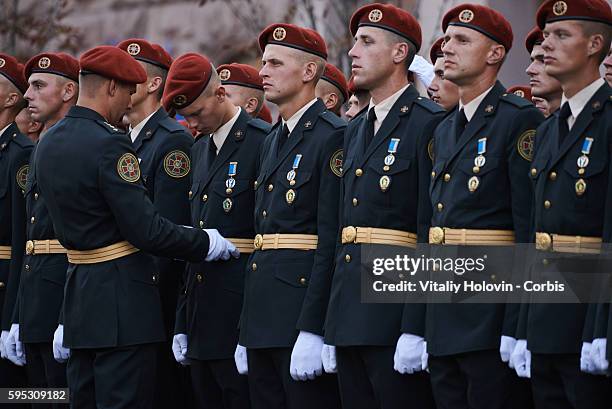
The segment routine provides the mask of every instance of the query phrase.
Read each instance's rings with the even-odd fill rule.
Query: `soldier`
[[[460,104],[444,118],[434,133],[434,161],[430,191],[433,210],[429,239],[433,252],[442,252],[445,245],[456,246],[457,256],[471,257],[482,246],[497,246],[499,257],[490,257],[486,269],[487,277],[494,281],[496,272],[510,272],[503,257],[508,255],[503,246],[529,242],[531,200],[527,173],[532,155],[535,129],[544,118],[533,104],[511,93],[497,80],[497,75],[512,44],[513,36],[510,24],[499,12],[481,5],[463,4],[448,11],[443,18],[444,44],[444,77],[458,86]],[[515,304],[429,303],[427,307],[426,336],[433,392],[440,409],[460,407],[485,408],[530,407],[529,384],[518,380],[504,362],[508,360],[513,348],[519,307]]]
[[[507,89],[507,93],[512,93],[530,102],[532,102],[532,96],[531,89],[529,86],[525,85],[514,85],[516,86],[512,86]]]
[[[278,105],[282,120],[273,127],[262,147],[259,176],[255,182],[255,251],[247,263],[244,303],[240,321],[240,341],[235,356],[237,367],[243,372],[248,371],[252,407],[259,409],[290,408],[338,408],[340,404],[335,375],[322,374],[323,327],[332,274],[334,250],[338,235],[338,193],[342,162],[342,138],[346,123],[326,109],[322,101],[315,97],[315,87],[324,70],[327,49],[323,38],[315,31],[290,24],[272,24],[260,33],[259,44],[263,53],[261,74],[266,100]]]
[[[536,140],[538,144],[530,172],[534,187],[534,219],[535,243],[540,269],[563,268],[567,260],[583,260],[577,253],[598,252],[603,242],[609,243],[610,201],[612,177],[610,170],[610,149],[612,133],[612,90],[600,75],[599,67],[610,48],[612,12],[608,2],[603,0],[575,0],[570,2],[550,0],[542,4],[537,13],[537,24],[543,32],[544,39],[542,44],[546,74],[557,79],[563,90],[560,109],[538,128]],[[581,372],[581,365],[589,366],[587,359],[593,338],[592,324],[587,317],[588,304],[552,304],[532,303],[523,308],[521,316],[522,328],[512,359],[518,374],[531,377],[536,408],[608,408],[612,406],[610,379]],[[572,253],[567,256],[552,253]]]
[[[185,128],[169,117],[166,111],[160,104],[168,71],[173,59],[160,45],[151,43],[143,39],[134,38],[121,41],[117,47],[127,52],[143,66],[147,75],[146,82],[136,85],[136,91],[131,97],[131,104],[125,116],[129,123],[130,128],[129,135],[139,159],[143,183],[147,189],[148,196],[160,215],[177,224],[188,225],[190,218],[188,194],[191,180],[191,148],[194,139]],[[180,282],[185,268],[185,262],[170,258],[154,257],[158,275],[157,283],[160,293],[164,323],[168,340],[160,344],[158,349],[154,408],[167,408],[174,405],[186,406],[187,394],[190,389],[188,370],[177,364],[171,352],[172,340]]]
[[[21,134],[14,121],[16,116],[25,107],[26,102],[23,96],[29,86],[23,75],[23,66],[14,57],[0,53],[0,121],[0,217],[3,226],[0,230],[0,302],[2,317],[0,348],[2,358],[6,358],[5,342],[9,334],[17,293],[22,260],[25,248],[25,205],[23,196],[28,170],[28,160],[33,146],[30,140]],[[0,358],[0,387],[24,387],[26,383],[25,371],[6,360]],[[7,291],[7,284],[11,290]]]
[[[353,75],[351,76],[348,82],[347,89],[350,95],[348,102],[348,108],[345,114],[349,121],[353,119],[366,111],[370,98],[369,91],[356,88]]]
[[[532,95],[532,99],[536,107],[547,117],[558,109],[560,105],[562,90],[559,81],[546,73],[544,62],[544,51],[541,45],[544,39],[542,32],[539,27],[535,27],[528,35],[525,41],[526,50],[530,53],[531,63],[525,71],[530,78],[530,84]]]
[[[236,107],[227,95],[221,78],[237,81],[241,80],[236,64],[232,64],[232,71],[229,75],[226,68],[216,71],[206,57],[191,53],[179,57],[172,65],[164,93],[165,105],[174,107],[193,128],[204,134],[193,147],[193,182],[189,195],[191,206],[191,224],[195,227],[215,227],[241,250],[240,259],[215,263],[189,263],[185,292],[180,298],[174,335],[173,350],[177,362],[189,363],[197,408],[250,408],[247,377],[239,375],[233,357],[238,338],[238,322],[242,306],[246,263],[253,250],[254,225],[253,220],[255,194],[253,186],[258,174],[260,146],[271,127],[267,123],[251,117],[245,108]]]
[[[326,322],[326,343],[332,346],[323,361],[328,371],[337,370],[343,406],[351,408],[432,408],[433,402],[429,378],[420,363],[424,345],[422,335],[423,306],[411,305],[362,303],[360,282],[362,244],[381,244],[414,247],[418,241],[427,241],[427,228],[431,213],[427,191],[431,169],[431,158],[428,153],[430,138],[444,111],[432,101],[419,96],[415,86],[408,81],[408,69],[421,45],[421,29],[416,19],[409,13],[393,5],[375,3],[359,8],[351,17],[350,30],[356,42],[349,52],[355,86],[368,91],[371,98],[366,113],[352,120],[346,131],[344,145],[345,154],[341,195],[340,217],[342,236],[337,252],[329,307]],[[407,355],[420,348],[417,366]]]
[[[233,63],[217,66],[217,71],[225,92],[225,96],[235,105],[244,109],[250,115],[256,119],[265,106],[262,81],[256,68],[246,64]]]
[[[35,171],[40,195],[44,197],[59,243],[66,248],[69,264],[62,315],[54,336],[54,354],[57,359],[69,359],[67,375],[71,404],[74,408],[104,407],[109,408],[152,407],[156,354],[159,343],[165,340],[160,298],[157,286],[158,274],[153,259],[145,252],[162,256],[197,261],[238,256],[238,251],[214,229],[203,230],[175,225],[160,216],[148,198],[146,189],[142,183],[139,161],[126,136],[110,123],[119,123],[128,108],[137,83],[144,83],[147,78],[144,68],[126,52],[116,47],[100,46],[86,52],[80,57],[79,95],[76,106],[71,108],[65,118],[48,130],[38,145]]]
[[[327,109],[331,111],[340,117],[342,105],[348,101],[348,87],[346,78],[342,72],[336,67],[330,63],[326,63],[324,72],[316,87],[315,92],[316,97],[323,101]]]
[[[28,383],[30,387],[66,387],[66,366],[54,360],[52,347],[53,335],[59,318],[68,264],[65,250],[58,242],[45,205],[45,198],[39,195],[35,170],[37,157],[35,146],[30,159],[30,168],[25,189],[27,227],[26,232],[26,244],[18,295],[11,331],[8,341],[9,359],[16,363],[27,360]],[[62,53],[43,53],[30,58],[24,69],[24,74],[30,85],[24,96],[28,103],[28,109],[33,119],[43,124],[43,134],[65,116],[68,111],[76,102],[78,94],[78,84],[79,66],[78,61],[70,55]]]
[[[605,78],[608,83],[608,84],[612,86],[612,48],[611,48],[608,53],[606,58],[603,63],[603,64],[605,68]]]
[[[435,75],[428,89],[428,91],[432,100],[441,106],[447,111],[451,111],[459,102],[459,98],[457,86],[452,82],[444,78],[444,55],[442,51],[442,45],[445,37],[441,37],[433,44],[430,50],[430,59],[434,67],[434,73]]]
[[[39,122],[33,120],[30,113],[27,108],[23,108],[16,117],[15,121],[21,133],[28,137],[31,141],[35,143],[38,139],[43,127],[43,124]]]

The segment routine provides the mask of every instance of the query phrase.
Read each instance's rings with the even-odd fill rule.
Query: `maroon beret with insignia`
[[[24,68],[23,64],[19,63],[16,58],[7,54],[0,53],[0,74],[6,78],[24,95],[28,88],[28,82],[24,76],[23,69]]]
[[[528,52],[531,54],[532,51],[535,45],[541,45],[544,39],[543,34],[539,27],[534,27],[528,34],[525,41],[525,45]]]
[[[326,63],[323,75],[322,75],[321,79],[326,81],[330,83],[340,90],[345,101],[347,101],[349,97],[348,92],[348,86],[346,78],[342,72],[336,67],[330,63]]]
[[[125,51],[137,60],[152,64],[168,70],[172,62],[172,58],[160,45],[148,42],[149,41],[142,39],[134,38],[125,40],[119,43],[117,47]]]
[[[441,37],[434,42],[430,49],[430,57],[431,63],[435,65],[437,58],[443,58],[444,56],[442,49],[444,41],[444,37]]]
[[[448,11],[443,18],[442,27],[444,33],[449,25],[466,27],[477,31],[490,38],[494,41],[504,46],[507,52],[511,49],[513,41],[513,32],[510,24],[502,14],[495,10],[485,6],[474,4],[461,4]]]
[[[530,102],[532,102],[532,96],[531,89],[529,86],[523,85],[518,85],[508,88],[507,91],[508,93],[512,93],[529,101]]]
[[[301,27],[291,24],[278,23],[270,25],[260,33],[258,40],[261,51],[263,52],[267,44],[273,44],[285,46],[307,52],[321,57],[327,60],[327,49],[326,44],[322,36],[317,32],[311,29]]]
[[[213,67],[209,60],[205,56],[195,53],[188,53],[181,56],[174,61],[169,70],[163,94],[162,103],[167,110],[171,108],[178,109],[182,109],[194,102],[201,94],[209,83],[212,73]]]
[[[364,26],[368,26],[375,27],[387,30],[407,39],[416,46],[417,51],[420,49],[422,41],[422,34],[420,25],[416,19],[408,12],[391,4],[373,3],[360,8],[352,15],[349,27],[352,35],[355,36],[359,27]]]
[[[79,63],[77,59],[65,53],[41,53],[31,58],[26,64],[24,70],[24,74],[27,80],[33,73],[48,73],[62,76],[78,83],[79,69]]]
[[[273,120],[272,117],[270,109],[264,104],[263,104],[261,109],[258,115],[257,114],[257,118],[262,119],[262,120],[271,124]]]
[[[122,82],[134,84],[144,83],[147,79],[146,73],[143,67],[126,52],[119,48],[111,46],[98,46],[87,51],[81,55],[79,62],[81,73],[86,75],[91,73]]]
[[[229,64],[225,64],[221,65],[216,69],[222,84],[237,85],[263,90],[263,85],[262,80],[257,69],[247,64],[233,63]]]
[[[538,27],[544,29],[546,23],[567,20],[577,20],[599,22],[612,25],[612,11],[610,6],[606,0],[570,0],[564,1],[552,0],[548,0],[539,7],[536,15]]]

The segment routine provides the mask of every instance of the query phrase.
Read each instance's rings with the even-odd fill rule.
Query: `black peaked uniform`
[[[140,251],[116,259],[89,264],[69,264],[63,308],[64,346],[72,350],[68,366],[68,382],[71,392],[71,403],[74,408],[101,406],[110,408],[151,407],[152,403],[156,348],[154,344],[165,340],[159,291],[156,284],[158,274],[153,258],[144,252],[200,262],[207,256],[209,242],[207,234],[199,230],[179,227],[158,215],[141,182],[137,158],[126,135],[106,123],[98,113],[88,108],[76,106],[64,118],[48,131],[37,147],[36,174],[40,193],[44,197],[59,241],[69,252],[98,249],[127,240]]]
[[[399,96],[368,146],[366,140],[368,122],[365,113],[350,122],[345,133],[343,175],[341,191],[341,226],[368,227],[398,230],[417,234],[419,243],[427,241],[431,210],[428,191],[432,163],[427,149],[435,128],[444,115],[444,110],[428,99],[420,97],[415,87],[411,85]],[[403,321],[409,329],[409,333],[424,336],[424,304],[361,303],[361,244],[342,244],[338,249],[325,330],[326,343],[336,345],[339,382],[343,405],[352,408],[396,408],[409,406],[417,408],[434,407],[428,375],[424,372],[412,375],[402,375],[393,369],[393,358],[397,341],[404,330]],[[393,165],[384,166],[392,138],[399,139]],[[390,177],[390,185],[384,189],[379,186],[383,177]]]
[[[535,191],[534,208],[534,231],[543,233],[601,238],[609,243],[610,235],[612,174],[610,170],[612,139],[612,89],[605,81],[584,107],[567,135],[561,143],[559,133],[560,109],[537,130],[537,149],[530,173]],[[593,338],[593,322],[587,319],[588,304],[551,304],[533,303],[521,309],[521,326],[526,332],[518,335],[527,339],[527,347],[532,352],[531,375],[536,408],[609,408],[612,403],[612,392],[609,379],[580,372],[580,353],[583,340],[590,342]],[[541,251],[539,270],[545,271],[563,265],[563,257],[547,258],[548,265],[542,265],[548,254]],[[593,138],[588,154],[588,166],[579,171],[578,158],[582,156],[587,138]],[[579,181],[585,183],[586,189],[580,193]],[[594,334],[601,335],[601,328]]]
[[[2,251],[0,257],[0,306],[2,310],[2,321],[1,330],[6,331],[10,330],[15,301],[17,296],[22,259],[25,247],[25,206],[23,192],[25,188],[29,158],[33,145],[29,139],[20,133],[14,122],[0,135],[0,226],[0,247]],[[14,365],[8,360],[0,359],[0,387],[22,387],[26,386],[25,370]]]
[[[430,191],[433,210],[432,227],[514,231],[514,242],[528,244],[530,236],[531,194],[528,176],[535,130],[544,119],[542,115],[530,102],[513,94],[507,94],[501,83],[497,82],[482,101],[462,132],[456,130],[460,112],[458,107],[449,113],[436,129],[434,137],[434,162]],[[484,408],[529,407],[528,389],[501,360],[499,353],[501,335],[515,337],[519,304],[452,304],[430,303],[427,306],[426,335],[433,392],[439,408]],[[481,145],[486,162],[476,169],[474,160],[479,154],[479,141],[486,137],[486,146]],[[473,257],[473,248],[457,248],[458,256]],[[490,257],[485,272],[493,273],[495,257]],[[504,269],[505,260],[494,267]],[[474,178],[478,178],[478,184],[469,183]]]
[[[317,250],[283,249],[256,251],[249,260],[247,267],[244,301],[240,325],[240,344],[248,348],[249,384],[253,408],[337,408],[339,404],[336,376],[324,374],[312,381],[302,382],[292,380],[289,370],[292,349],[300,330],[322,335],[332,276],[334,251],[338,236],[338,199],[343,135],[346,123],[326,109],[322,101],[318,99],[301,117],[286,141],[279,141],[283,127],[281,120],[273,127],[262,148],[260,171],[255,189],[255,234],[307,234],[318,235]],[[296,155],[302,155],[295,172],[294,183],[290,182],[288,176],[296,161]]]
[[[143,183],[147,189],[148,196],[161,216],[177,224],[189,225],[189,206],[188,193],[191,181],[191,167],[190,160],[193,138],[187,130],[168,115],[161,106],[146,122],[133,143],[133,147],[139,157]],[[155,257],[155,261],[159,275],[157,281],[162,303],[162,312],[168,341],[160,345],[158,353],[154,407],[162,409],[175,405],[184,406],[190,389],[188,370],[176,362],[172,353],[171,346],[180,283],[185,267],[185,262],[171,258]]]
[[[249,398],[247,377],[238,375],[233,357],[238,339],[238,323],[242,306],[246,265],[250,254],[242,253],[239,259],[206,263],[192,263],[188,264],[187,287],[179,299],[175,332],[188,334],[188,356],[191,360],[191,371],[194,391],[199,408],[249,408]],[[191,222],[194,227],[204,226],[217,229],[224,237],[246,239],[252,241],[255,235],[253,218],[255,194],[253,187],[259,171],[259,151],[271,127],[266,122],[251,118],[242,108],[218,154],[210,136],[201,137],[193,147],[193,183],[189,193],[191,205]],[[229,193],[226,184],[231,177],[236,183]],[[235,177],[228,176],[232,162],[235,162]]]

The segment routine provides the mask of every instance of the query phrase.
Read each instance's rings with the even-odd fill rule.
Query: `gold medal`
[[[479,178],[475,176],[472,176],[468,181],[468,188],[470,192],[474,192],[478,189],[480,182]]]
[[[576,182],[575,187],[576,194],[579,196],[581,196],[585,193],[587,186],[587,185],[584,179],[581,178]]]
[[[387,191],[389,187],[391,182],[391,178],[389,176],[385,175],[386,176],[382,176],[379,181],[379,185],[382,192],[386,192]]]
[[[289,189],[286,193],[285,198],[286,196],[286,201],[288,204],[292,204],[294,201],[296,197],[296,193],[293,189]]]

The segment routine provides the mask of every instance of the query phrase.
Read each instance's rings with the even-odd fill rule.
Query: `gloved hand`
[[[190,362],[186,355],[188,348],[188,338],[186,334],[181,334],[174,335],[172,345],[172,351],[174,355],[176,361],[182,365],[185,366],[190,364]]]
[[[54,333],[53,342],[53,352],[54,358],[57,362],[62,363],[66,362],[70,356],[70,349],[63,346],[63,326],[61,323],[57,328]]]
[[[5,346],[5,341],[9,334],[9,331],[2,330],[0,336],[0,354],[1,358],[7,359],[8,357],[6,353]]]
[[[609,362],[606,358],[606,352],[607,342],[606,338],[595,338],[592,343],[592,347],[590,353],[591,361],[593,365],[593,373],[600,375],[606,374],[609,366]]]
[[[516,372],[519,377],[527,378],[531,378],[531,352],[527,348],[527,341],[521,339],[517,341],[514,350],[511,355],[509,362],[510,368],[514,368]]]
[[[205,229],[204,231],[208,234],[209,238],[209,248],[207,256],[205,260],[208,261],[212,261],[221,259],[224,260],[229,260],[230,256],[237,258],[240,256],[240,252],[235,246],[234,244],[227,240],[219,233],[217,229]]]
[[[412,374],[420,371],[426,369],[422,364],[423,353],[426,347],[424,338],[416,335],[404,333],[398,339],[394,356],[394,370],[402,374]]]
[[[327,373],[337,373],[336,351],[335,346],[331,345],[324,344],[321,354],[321,358],[324,370]]]
[[[594,364],[591,358],[592,343],[588,342],[583,342],[581,350],[580,361],[580,371],[592,374],[594,370]]]
[[[426,59],[419,55],[415,55],[415,56],[408,70],[414,73],[424,85],[427,89],[429,87],[435,75],[434,70],[434,66],[427,61]]]
[[[428,359],[427,346],[427,342],[425,341],[424,343],[422,356],[421,357],[421,361],[422,369],[426,371],[428,371]]]
[[[290,374],[293,379],[303,381],[315,379],[315,377],[321,375],[323,371],[321,356],[324,343],[323,337],[306,331],[300,331],[292,351],[290,365]]]
[[[517,340],[512,337],[502,335],[500,343],[500,354],[502,362],[509,362],[511,354],[514,350]]]
[[[247,352],[247,348],[239,344],[238,344],[235,351],[234,358],[237,370],[240,375],[248,375],[248,365]]]
[[[12,325],[8,335],[5,341],[5,349],[8,359],[16,365],[20,366],[24,366],[26,362],[25,352],[21,341],[19,341],[19,324],[15,323]]]

